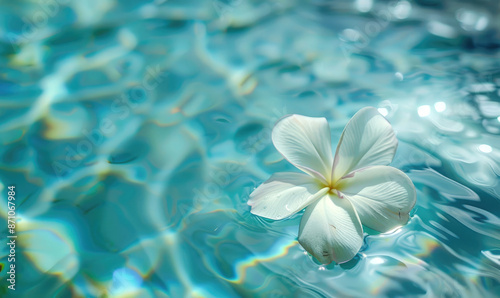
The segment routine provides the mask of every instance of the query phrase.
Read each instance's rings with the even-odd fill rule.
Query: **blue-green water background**
[[[7,236],[7,187],[15,184],[17,213],[16,292],[19,297],[366,297],[374,296],[489,297],[500,296],[500,22],[498,1],[300,1],[187,1],[36,0],[0,2],[0,203],[2,240]],[[360,108],[374,105],[391,121],[401,143],[392,165],[406,172],[414,182],[419,196],[409,224],[390,234],[367,234],[359,254],[347,264],[322,266],[308,256],[296,241],[300,214],[284,221],[267,221],[250,214],[246,203],[249,193],[274,172],[296,170],[276,152],[269,137],[274,123],[283,115],[293,113],[329,119],[334,147],[347,120]],[[1,245],[0,297],[14,294],[7,287],[8,245]]]

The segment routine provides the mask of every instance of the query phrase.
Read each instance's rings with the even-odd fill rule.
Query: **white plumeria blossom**
[[[288,217],[306,208],[300,223],[298,241],[306,250],[323,264],[347,262],[356,255],[363,243],[363,225],[380,232],[387,232],[405,224],[409,218],[409,213],[417,201],[414,185],[408,176],[398,169],[389,166],[395,154],[398,141],[390,124],[375,108],[367,107],[356,113],[346,126],[341,136],[335,155],[332,155],[330,130],[326,119],[294,115],[288,115],[278,121],[272,131],[272,139],[275,147],[288,161],[307,174],[293,172],[277,173],[253,191],[248,202],[253,214],[271,219],[278,220]]]

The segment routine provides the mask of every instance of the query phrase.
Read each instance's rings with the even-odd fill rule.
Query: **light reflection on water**
[[[346,1],[166,1],[125,1],[58,1],[50,12],[42,1],[3,3],[0,12],[0,177],[1,217],[6,218],[6,186],[17,185],[18,253],[17,293],[25,296],[58,297],[83,296],[186,297],[269,296],[274,297],[382,296],[493,297],[500,292],[500,77],[498,5],[494,3],[418,1],[385,2],[368,0]],[[354,259],[344,264],[323,266],[308,256],[296,241],[300,215],[276,222],[250,215],[246,201],[250,192],[274,172],[294,170],[275,150],[269,136],[275,120],[290,112],[329,119],[335,144],[348,119],[363,106],[374,106],[393,123],[401,144],[392,165],[406,172],[417,187],[417,204],[407,225],[384,235],[367,231],[362,249]],[[1,271],[2,296],[6,291],[6,269]],[[8,252],[5,245],[1,250],[4,269]]]

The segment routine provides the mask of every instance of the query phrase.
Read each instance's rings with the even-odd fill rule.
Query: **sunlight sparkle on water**
[[[355,0],[355,5],[356,9],[357,9],[361,12],[367,12],[371,10],[373,6],[373,0],[357,0],[356,2]]]
[[[488,153],[492,152],[492,147],[486,144],[480,144],[478,148],[481,152]]]
[[[421,117],[425,117],[429,115],[431,110],[429,105],[423,105],[419,107],[418,108],[418,115]]]
[[[374,257],[374,258],[370,260],[370,263],[376,265],[383,264],[385,262],[383,258],[378,257]]]
[[[434,105],[435,110],[440,113],[446,110],[446,103],[444,102],[436,102]]]

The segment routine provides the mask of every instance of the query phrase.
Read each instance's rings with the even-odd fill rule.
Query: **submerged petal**
[[[356,210],[363,225],[381,232],[385,232],[405,224],[408,220],[410,212],[416,202],[416,192],[413,184],[407,175],[395,168],[387,166],[373,166],[356,171],[339,181],[338,185],[340,192],[350,200]]]
[[[389,122],[373,107],[369,107],[362,109],[353,116],[346,126],[341,136],[336,152],[333,168],[332,176],[334,181],[357,169],[375,165],[388,165],[393,159],[397,146],[397,140],[393,130]]]
[[[363,230],[359,219],[354,209],[349,200],[340,198],[333,194],[329,193],[319,200],[307,207],[300,224],[299,235],[298,239],[300,244],[310,253],[323,264],[328,264],[334,261],[338,263],[342,263],[348,261],[354,257],[361,247],[363,240]]]
[[[277,173],[272,175],[270,179],[263,183],[251,193],[248,203],[251,207],[251,213],[264,217],[277,220],[290,216],[303,209],[313,201],[327,192],[328,188],[321,189],[321,187],[317,180],[305,174],[289,172],[290,173]]]
[[[330,180],[332,162],[333,162],[330,131],[326,118],[317,118],[298,115],[289,115],[278,121],[272,131],[272,140],[277,150],[289,161],[298,168],[308,174],[321,180],[325,183]]]

